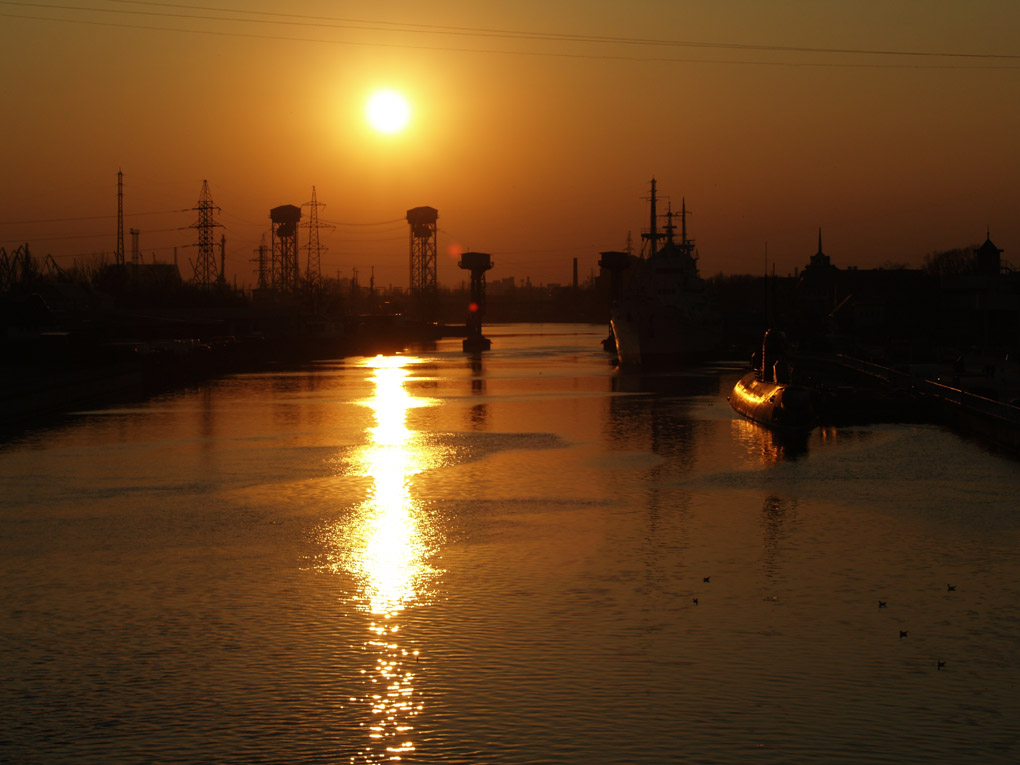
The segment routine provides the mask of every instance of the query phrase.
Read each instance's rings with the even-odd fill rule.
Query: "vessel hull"
[[[667,318],[642,322],[640,318],[630,318],[623,314],[614,314],[611,323],[618,363],[622,366],[633,367],[665,366],[695,362],[706,359],[717,353],[721,346],[717,330],[713,327],[708,327],[702,322]]]
[[[771,429],[785,431],[809,430],[815,425],[815,415],[809,390],[797,385],[771,382],[757,379],[756,373],[753,369],[738,380],[729,398],[730,405],[735,411],[748,419]]]

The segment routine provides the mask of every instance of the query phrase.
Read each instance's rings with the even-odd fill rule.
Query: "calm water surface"
[[[1020,466],[935,426],[885,425],[816,431],[802,444],[783,444],[732,414],[725,396],[743,369],[737,362],[682,375],[632,376],[615,372],[600,349],[601,326],[526,325],[489,328],[494,350],[472,359],[453,340],[416,355],[323,362],[299,371],[239,375],[133,406],[78,413],[65,424],[0,445],[0,762],[606,762],[1013,762],[1020,758]]]

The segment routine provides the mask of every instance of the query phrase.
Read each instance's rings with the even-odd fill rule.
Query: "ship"
[[[710,304],[704,282],[698,273],[698,257],[694,241],[687,236],[687,219],[686,199],[682,201],[680,216],[680,238],[676,238],[675,216],[670,205],[666,216],[667,222],[663,231],[658,228],[656,180],[651,180],[650,215],[650,230],[642,234],[645,244],[639,256],[623,252],[603,252],[600,266],[611,273],[612,301],[610,311],[611,347],[615,349],[618,364],[622,367],[650,367],[675,366],[706,359],[722,349],[723,341],[719,317]]]
[[[765,333],[761,351],[755,354],[752,360],[752,369],[738,380],[729,397],[730,406],[739,414],[754,422],[778,432],[805,432],[811,430],[817,422],[811,389],[794,382],[785,337],[780,333],[770,329]]]

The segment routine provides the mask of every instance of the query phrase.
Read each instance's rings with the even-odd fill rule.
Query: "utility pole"
[[[118,205],[117,228],[117,236],[115,260],[117,265],[123,266],[125,262],[124,241],[123,214],[123,173],[119,169],[118,174]]]
[[[220,285],[225,284],[225,235],[221,234],[220,247],[220,265],[218,281]]]
[[[254,251],[256,258],[253,260],[258,264],[256,289],[265,289],[269,287],[271,283],[271,267],[266,240],[265,233],[262,233],[259,246]]]

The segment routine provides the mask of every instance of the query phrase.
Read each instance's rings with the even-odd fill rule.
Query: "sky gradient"
[[[925,253],[980,243],[988,229],[1007,260],[1020,264],[1017,182],[1020,177],[1020,4],[1010,0],[847,2],[616,2],[590,1],[376,2],[189,0],[173,3],[77,0],[0,2],[3,122],[0,244],[10,250],[22,243],[69,266],[77,255],[115,251],[118,169],[124,172],[125,231],[137,227],[145,260],[171,261],[175,245],[185,279],[195,256],[194,206],[207,179],[226,238],[228,278],[253,286],[254,253],[273,206],[308,203],[315,185],[321,218],[339,225],[322,233],[324,274],[368,278],[373,267],[377,286],[408,285],[407,209],[425,204],[439,209],[439,282],[452,286],[464,280],[451,253],[462,247],[493,254],[492,279],[529,276],[533,283],[569,283],[575,256],[582,280],[597,269],[598,252],[637,244],[648,224],[647,197],[651,177],[676,209],[685,196],[704,274],[762,272],[767,254],[779,274],[805,266],[823,228],[825,249],[837,266],[921,265]],[[379,87],[402,91],[412,104],[406,130],[388,137],[374,132],[365,119],[365,103]]]

